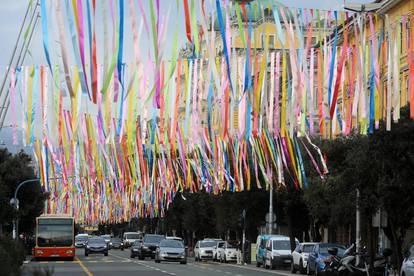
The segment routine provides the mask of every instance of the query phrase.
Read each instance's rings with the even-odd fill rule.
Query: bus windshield
[[[62,218],[56,219],[57,218],[49,219],[38,219],[37,240],[37,245],[40,247],[70,246],[73,245],[73,237],[74,233],[73,224],[73,220],[71,219]]]

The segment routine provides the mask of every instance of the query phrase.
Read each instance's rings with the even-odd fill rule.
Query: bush
[[[24,246],[20,242],[12,240],[9,236],[0,237],[0,275],[5,275],[16,276],[20,275],[20,268],[23,263],[25,259],[25,253]]]

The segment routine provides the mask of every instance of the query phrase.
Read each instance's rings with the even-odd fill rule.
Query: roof
[[[69,214],[42,214],[37,218],[73,218],[73,216]]]

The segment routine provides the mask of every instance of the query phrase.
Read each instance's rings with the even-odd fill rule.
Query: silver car
[[[156,250],[155,257],[155,261],[156,263],[160,263],[161,261],[176,262],[180,262],[180,264],[187,264],[186,248],[184,245],[182,241],[175,240],[169,239],[165,239],[160,242],[160,243]]]

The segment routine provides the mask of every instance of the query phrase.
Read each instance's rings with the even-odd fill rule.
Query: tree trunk
[[[392,240],[393,254],[395,256],[396,266],[398,273],[400,272],[400,265],[402,262],[403,257],[402,256],[402,245],[397,236],[396,230],[393,222],[392,219],[389,219],[389,223],[392,236]]]
[[[293,231],[293,227],[292,214],[291,209],[292,208],[288,207],[287,212],[287,216],[288,232],[290,240],[291,251],[294,251],[296,247],[295,237]],[[289,204],[288,205],[289,207]]]

